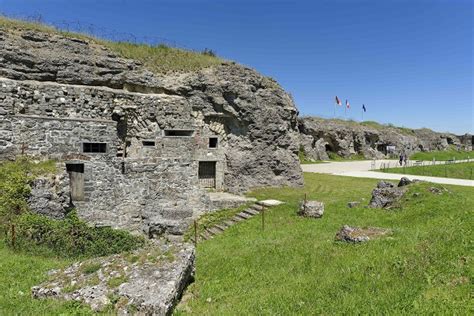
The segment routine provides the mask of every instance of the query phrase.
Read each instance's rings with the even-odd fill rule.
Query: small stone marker
[[[297,214],[304,217],[321,218],[323,216],[324,210],[324,202],[303,200],[300,205],[299,212],[298,210]]]

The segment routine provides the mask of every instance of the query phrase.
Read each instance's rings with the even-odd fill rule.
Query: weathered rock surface
[[[362,228],[360,227],[352,227],[345,224],[336,234],[335,240],[353,243],[359,243],[364,242],[384,236],[391,233],[391,230],[383,228],[371,227]]]
[[[396,207],[398,202],[403,196],[406,192],[406,188],[400,187],[396,187],[392,184],[384,181],[380,181],[377,186],[372,192],[372,197],[368,207],[375,208],[387,208]]]
[[[399,182],[397,186],[400,187],[408,185],[414,182],[405,177],[402,177]]]
[[[324,211],[324,202],[306,200],[305,202],[304,199],[301,203],[298,211],[297,214],[304,217],[319,218],[323,217]]]
[[[64,270],[54,270],[50,272],[50,281],[32,288],[32,294],[34,298],[54,298],[79,301],[91,306],[94,311],[100,311],[111,304],[119,315],[128,315],[138,313],[142,315],[170,315],[184,289],[192,279],[194,274],[194,248],[188,244],[172,244],[157,240],[152,247],[135,251],[129,254],[117,255],[101,258],[92,259],[74,264]]]
[[[41,177],[34,180],[31,184],[31,191],[30,196],[28,199],[28,204],[31,210],[39,214],[46,215],[52,218],[59,219],[63,219],[67,213],[72,207],[70,196],[69,177],[66,172],[54,175],[50,175],[49,177]]]
[[[447,133],[439,133],[426,129],[409,129],[386,126],[375,124],[360,124],[352,121],[330,120],[314,117],[299,118],[299,129],[301,133],[300,142],[308,158],[326,160],[328,156],[327,153],[331,152],[343,157],[348,158],[353,155],[359,154],[368,159],[379,159],[387,157],[390,153],[387,150],[387,146],[394,146],[393,156],[401,153],[405,153],[409,155],[414,152],[421,151],[443,150],[452,145],[469,150],[472,148],[472,137],[466,136],[459,137],[455,135]]]

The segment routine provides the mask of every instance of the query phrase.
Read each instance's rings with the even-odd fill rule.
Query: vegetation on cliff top
[[[163,44],[157,45],[151,45],[126,42],[115,42],[108,40],[100,39],[90,35],[79,33],[67,32],[42,23],[12,19],[4,16],[0,16],[0,28],[11,30],[31,30],[54,34],[59,34],[66,37],[78,38],[101,45],[104,45],[121,57],[133,59],[142,62],[146,68],[158,74],[173,72],[183,72],[194,71],[222,64],[226,61],[216,56],[212,50],[206,49],[201,52],[186,50],[178,48],[169,47]]]

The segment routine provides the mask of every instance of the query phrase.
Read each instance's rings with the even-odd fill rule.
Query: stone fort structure
[[[124,228],[154,236],[165,232],[179,234],[198,215],[213,208],[208,191],[243,192],[253,187],[273,185],[302,185],[302,177],[297,156],[298,147],[297,110],[289,95],[274,82],[250,69],[230,63],[190,73],[179,73],[160,76],[152,73],[135,61],[118,57],[114,53],[94,42],[60,35],[22,30],[0,30],[0,160],[8,160],[24,154],[39,159],[56,159],[60,173],[53,178],[34,182],[31,201],[32,210],[61,219],[70,208],[75,208],[80,217],[93,224]]]

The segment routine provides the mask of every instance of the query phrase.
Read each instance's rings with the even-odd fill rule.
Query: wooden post
[[[195,236],[194,241],[195,247],[197,247],[198,238],[197,229],[197,222],[198,221],[194,220],[194,238]]]
[[[21,155],[23,156],[25,154],[25,150],[27,147],[27,146],[23,141],[21,148]]]
[[[15,224],[11,224],[11,228],[12,242],[12,246],[14,249],[16,242],[16,237]]]
[[[265,206],[262,206],[262,212],[261,210],[262,216],[262,231],[264,231],[265,227]]]

